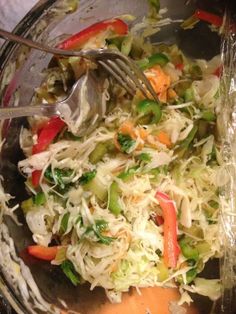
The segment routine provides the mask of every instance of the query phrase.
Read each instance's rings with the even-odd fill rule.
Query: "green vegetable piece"
[[[185,102],[189,102],[193,100],[194,98],[193,89],[191,88],[187,88],[184,93],[184,98]]]
[[[108,224],[105,220],[101,219],[99,220],[95,220],[95,224],[88,227],[87,228],[84,234],[84,235],[88,234],[92,232],[94,232],[94,233],[98,239],[98,242],[103,244],[108,245],[114,240],[115,240],[115,238],[102,235],[102,232],[106,231],[108,228]]]
[[[130,136],[126,134],[118,133],[117,140],[120,145],[121,149],[121,151],[125,153],[129,153],[131,148],[134,146],[135,142],[136,141],[132,139],[131,136]]]
[[[199,139],[201,139],[207,136],[208,135],[208,131],[209,123],[207,121],[203,120],[199,120],[198,123],[198,130],[197,134]]]
[[[191,283],[193,280],[197,275],[197,270],[194,268],[190,269],[186,274],[186,280],[187,284]]]
[[[200,67],[201,66],[199,66],[196,64],[195,64],[191,66],[189,70],[190,75],[191,75],[194,80],[199,79],[203,78],[202,77],[202,71]]]
[[[122,53],[127,56],[129,55],[132,47],[133,37],[131,36],[127,36],[125,37],[124,38],[124,39],[121,44],[121,53]]]
[[[204,238],[204,234],[202,229],[201,227],[196,225],[193,225],[189,228],[183,227],[182,230],[186,233],[196,238],[199,238],[203,239]]]
[[[80,141],[81,139],[81,137],[79,136],[77,136],[72,133],[68,131],[66,131],[63,133],[63,137],[67,140]]]
[[[108,228],[108,222],[103,219],[99,219],[101,220],[96,220],[95,223],[97,231],[100,232],[106,231]]]
[[[67,277],[68,278],[69,278],[73,285],[77,286],[80,282],[80,278],[78,273],[76,271],[72,262],[68,260],[66,260],[62,262],[61,267],[62,270]]]
[[[158,14],[160,9],[160,1],[158,0],[148,0],[149,6],[149,12],[148,16],[152,18],[158,18]]]
[[[45,178],[51,183],[58,185],[62,191],[70,184],[65,182],[68,178],[72,175],[73,171],[72,169],[63,169],[55,168],[54,171],[54,175],[53,175],[51,167],[48,167],[45,172],[44,175]]]
[[[62,234],[66,233],[68,227],[68,223],[70,215],[70,213],[68,212],[64,214],[62,218],[60,228],[59,233]]]
[[[146,69],[147,68],[149,63],[149,59],[147,58],[142,58],[144,59],[137,60],[135,61],[138,66],[142,69]]]
[[[121,50],[122,42],[124,41],[125,37],[126,36],[118,36],[116,37],[108,38],[107,37],[106,42],[109,46],[109,47],[113,46],[111,47],[115,47],[119,49],[117,50]]]
[[[160,105],[156,102],[152,100],[144,99],[137,104],[137,111],[139,114],[143,114],[145,117],[146,115],[150,116],[150,124],[157,123],[160,121],[162,115],[162,111]]]
[[[166,280],[169,276],[169,272],[168,267],[167,268],[163,261],[162,261],[160,262],[156,265],[156,269],[157,268],[159,272],[158,276],[158,280],[162,282],[162,281]]]
[[[183,256],[187,258],[188,259],[195,260],[196,262],[199,258],[199,254],[197,249],[195,248],[194,248],[185,242],[185,239],[184,239],[179,242]]]
[[[28,198],[30,199],[24,200],[21,204],[21,208],[24,214],[26,214],[34,208],[34,205],[33,198]]]
[[[190,88],[191,88],[192,82],[191,80],[185,81],[183,81],[179,80],[181,81],[177,83],[174,87],[175,92],[177,93],[180,98],[185,98],[185,91]],[[182,103],[182,100],[181,101]]]
[[[186,138],[179,144],[179,146],[181,149],[185,148],[183,149],[188,149],[189,146],[195,137],[196,133],[198,129],[197,126],[193,126],[193,127]]]
[[[130,168],[126,171],[123,172],[118,175],[118,179],[119,178],[123,180],[126,181],[132,178],[137,171],[137,170],[139,167],[140,166],[135,166],[131,168]]]
[[[195,247],[196,247],[197,251],[198,249],[199,254],[205,254],[209,252],[210,252],[211,249],[210,244],[205,241],[201,242],[198,242]]]
[[[139,160],[147,163],[151,161],[152,159],[150,155],[151,154],[145,153],[142,153],[136,157],[139,159]]]
[[[91,191],[100,201],[106,201],[107,199],[107,194],[108,194],[106,186],[98,179],[100,178],[95,177],[95,178],[83,186],[84,189],[87,190]]]
[[[167,64],[169,61],[168,57],[165,54],[161,53],[157,53],[152,55],[148,58],[148,63],[146,65],[144,64],[139,67],[143,70],[145,70],[154,66],[157,65],[163,66]]]
[[[195,14],[191,16],[185,20],[184,21],[184,22],[179,26],[185,30],[189,29],[193,29],[193,28],[199,21],[199,20],[195,15]]]
[[[91,153],[89,156],[89,161],[93,164],[95,164],[101,160],[108,151],[106,143],[98,143],[95,148]]]
[[[213,200],[211,200],[208,202],[211,207],[215,209],[218,209],[219,207],[219,203]]]
[[[215,116],[214,112],[210,111],[203,111],[201,115],[201,118],[206,121],[211,122],[215,121],[216,120],[216,116]]]
[[[46,198],[44,193],[42,192],[37,193],[33,198],[33,201],[35,205],[39,206],[40,205],[44,205],[46,201]]]
[[[120,204],[119,187],[117,183],[118,182],[113,182],[110,187],[110,195],[108,207],[111,212],[116,215],[119,215],[121,213],[122,209],[121,205]]]
[[[95,168],[93,171],[90,171],[83,174],[79,179],[79,184],[84,185],[88,183],[94,179],[96,175],[97,172]]]

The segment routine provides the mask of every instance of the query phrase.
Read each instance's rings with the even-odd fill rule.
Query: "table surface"
[[[14,29],[14,28],[18,23],[24,16],[34,5],[38,0],[0,0],[0,28],[10,31]],[[0,296],[0,314],[16,314],[10,307],[4,299]],[[0,46],[4,41],[0,39]]]

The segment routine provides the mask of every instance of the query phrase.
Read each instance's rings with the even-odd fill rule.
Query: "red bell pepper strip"
[[[220,66],[212,73],[218,77],[220,77],[222,73],[223,69],[222,65]]]
[[[63,128],[65,126],[65,122],[61,120],[58,116],[54,116],[50,118],[50,119],[40,130],[39,134],[38,135],[38,140],[37,144],[34,145],[32,149],[32,154],[36,154],[41,152],[45,150]],[[39,184],[42,171],[40,170],[34,170],[32,173],[32,185],[37,188]]]
[[[202,10],[198,9],[199,10],[196,10],[194,14],[198,19],[209,23],[218,27],[220,27],[221,26],[223,22],[223,18],[215,14],[207,12],[207,11]]]
[[[50,247],[46,247],[39,245],[31,245],[33,246],[28,246],[27,250],[30,255],[42,260],[49,261],[53,261],[51,260],[55,259],[59,247],[57,246]]]
[[[175,65],[175,68],[182,71],[184,68],[184,64],[183,63],[179,63]]]
[[[96,36],[100,33],[106,31],[107,29],[111,29],[115,34],[119,35],[123,35],[127,34],[128,30],[128,28],[127,24],[120,19],[108,19],[110,20],[106,20],[96,23],[81,31],[67,39],[58,45],[58,48],[68,50],[81,48],[80,47],[84,44],[91,38]]]
[[[53,116],[46,124],[39,133],[38,138],[37,144],[34,145],[32,149],[32,154],[36,154],[41,152],[45,150],[63,128],[65,126],[65,122],[60,119],[61,118],[57,116]]]
[[[33,187],[38,187],[40,180],[42,172],[42,170],[34,170],[32,173],[32,179],[31,177]]]
[[[174,200],[171,200],[167,194],[158,191],[155,196],[158,201],[163,212],[164,222],[164,262],[167,267],[175,268],[177,264],[178,257],[180,252],[180,249],[177,240],[177,218],[175,205],[173,201]]]
[[[156,215],[155,218],[155,222],[157,226],[163,225],[164,221],[163,217],[159,215]]]

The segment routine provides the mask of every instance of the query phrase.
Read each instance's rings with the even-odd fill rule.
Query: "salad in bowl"
[[[168,45],[164,43],[153,43],[146,38],[170,21],[162,17],[164,11],[159,9],[155,0],[148,15],[141,23],[128,27],[132,16],[121,16],[96,23],[61,42],[58,46],[63,49],[89,49],[104,48],[118,51],[132,59],[148,79],[158,97],[158,101],[144,97],[140,90],[133,97],[111,77],[105,80],[101,106],[106,106],[107,112],[94,130],[83,136],[79,135],[78,123],[66,117],[53,116],[49,118],[37,116],[30,117],[25,125],[21,127],[19,141],[23,156],[18,163],[18,170],[25,179],[25,187],[29,196],[19,204],[25,218],[25,222],[32,234],[32,243],[26,246],[27,254],[33,258],[56,266],[72,285],[77,286],[89,283],[91,289],[102,287],[111,303],[122,303],[122,293],[134,287],[138,290],[144,287],[178,287],[180,294],[179,305],[192,302],[191,293],[199,293],[215,301],[220,295],[220,282],[218,278],[208,279],[201,274],[209,260],[222,256],[219,232],[219,188],[221,184],[218,174],[222,161],[217,119],[221,109],[220,90],[220,57],[216,56],[210,60],[188,58],[177,45]],[[45,70],[43,82],[35,91],[32,103],[53,103],[64,98],[76,81],[89,70],[101,71],[97,65],[80,57],[65,58],[54,56]],[[4,196],[5,213],[14,215],[13,210],[6,205],[10,197]],[[199,12],[194,17],[201,19]]]

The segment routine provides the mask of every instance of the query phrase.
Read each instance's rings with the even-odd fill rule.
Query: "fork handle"
[[[4,38],[4,39],[28,46],[28,47],[43,51],[49,53],[57,55],[70,56],[83,56],[83,53],[84,52],[64,50],[47,46],[47,45],[39,43],[23,37],[17,35],[9,32],[5,30],[0,28],[0,37]],[[85,58],[86,56],[86,55],[84,56]]]
[[[60,115],[60,113],[57,109],[57,105],[55,104],[44,104],[46,105],[42,105],[38,106],[39,105],[32,106],[12,107],[0,108],[0,120],[15,118],[20,117],[38,115],[42,115],[50,117],[50,116],[55,115]]]

